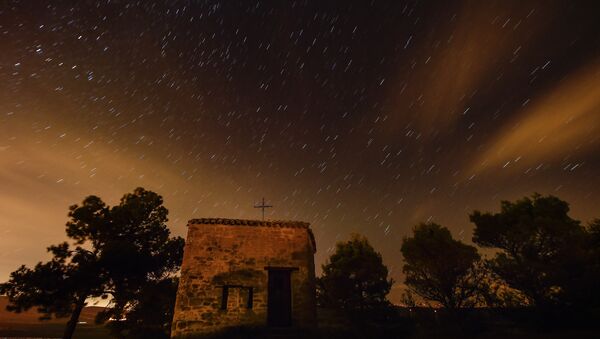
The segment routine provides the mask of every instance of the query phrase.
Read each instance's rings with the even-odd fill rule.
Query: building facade
[[[288,221],[268,221],[206,218],[189,220],[180,282],[175,307],[171,337],[182,337],[193,334],[214,333],[232,326],[312,327],[316,325],[315,276],[314,264],[315,240],[308,223]]]

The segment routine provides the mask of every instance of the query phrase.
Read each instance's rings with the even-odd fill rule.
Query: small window
[[[226,310],[227,309],[228,297],[229,291],[229,287],[227,286],[223,286],[221,304],[221,308],[222,310]]]
[[[253,287],[248,287],[248,292],[247,307],[248,309],[252,309],[253,307]]]

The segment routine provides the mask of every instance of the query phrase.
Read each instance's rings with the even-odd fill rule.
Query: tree
[[[463,243],[453,239],[450,231],[446,228],[434,223],[421,223],[413,229],[413,237],[404,237],[401,250],[405,260],[403,271],[406,275],[405,284],[418,295],[428,300],[434,301],[449,309],[454,309],[472,305],[477,292],[476,280],[475,276],[478,272],[476,268],[476,264],[480,258],[475,247]]]
[[[593,287],[587,290],[593,293],[591,300],[591,304],[595,306],[600,306],[600,292],[597,287],[600,286],[600,219],[595,219],[589,226],[587,230],[588,238],[587,244],[589,249],[589,270],[587,271],[590,275],[589,281],[591,286]]]
[[[381,255],[370,245],[366,237],[354,234],[349,241],[337,243],[335,253],[331,255],[328,262],[322,266],[323,273],[317,282],[317,294],[319,303],[323,306],[333,308],[352,313],[356,312],[363,313],[367,310],[382,308],[388,305],[386,297],[393,283],[392,279],[388,279],[388,268],[383,264]]]
[[[138,188],[132,193],[124,195],[118,206],[109,207],[97,196],[86,197],[81,205],[72,205],[69,210],[66,232],[71,241],[47,248],[54,257],[47,263],[39,263],[32,269],[22,266],[11,274],[9,281],[0,285],[0,294],[8,295],[10,303],[7,309],[18,312],[37,306],[44,319],[70,316],[63,338],[72,338],[81,311],[89,298],[111,296],[113,305],[106,313],[120,319],[132,306],[147,286],[172,276],[180,267],[184,241],[179,237],[171,237],[166,224],[168,211],[162,204],[162,197],[153,192]],[[108,319],[105,313],[101,318]]]
[[[81,247],[71,250],[66,242],[55,246],[51,246],[47,249],[54,257],[47,263],[39,263],[32,269],[23,266],[11,273],[9,282],[0,285],[0,294],[7,294],[10,302],[6,309],[10,311],[19,312],[27,310],[38,305],[38,310],[42,315],[41,319],[46,320],[51,319],[54,314],[57,318],[70,316],[63,338],[71,338],[81,312],[85,304],[86,299],[90,297],[100,297],[103,293],[102,282],[105,278],[104,272],[99,272],[99,264],[93,254]]]
[[[600,306],[600,291],[597,286],[600,286],[600,219],[594,219],[585,229],[585,239],[584,246],[575,252],[581,254],[583,252],[585,258],[577,260],[572,260],[571,265],[579,265],[575,268],[569,267],[570,271],[577,270],[577,274],[572,276],[566,282],[565,292],[569,295],[565,298],[571,301],[575,306],[584,307],[596,307]]]
[[[156,339],[169,337],[175,303],[178,282],[178,278],[167,278],[150,282],[144,285],[140,291],[136,295],[135,300],[131,301],[125,318],[118,321],[109,322],[107,325],[113,335],[119,338],[141,339],[150,338]],[[103,316],[112,316],[108,313]]]
[[[492,308],[516,308],[530,305],[529,304],[529,300],[522,292],[511,287],[489,268],[487,261],[480,261],[478,264],[476,269],[479,273],[474,281],[474,282],[477,287],[478,303]]]
[[[585,239],[586,235],[579,222],[569,217],[569,204],[556,197],[536,194],[530,198],[526,197],[515,202],[502,201],[500,213],[483,213],[476,211],[471,214],[470,219],[475,225],[473,241],[481,246],[495,248],[500,251],[488,263],[491,270],[506,282],[509,286],[522,292],[528,297],[529,303],[538,306],[546,306],[560,303],[569,304],[570,294],[577,288],[571,285],[579,281],[586,269]]]
[[[402,292],[400,297],[401,299],[402,304],[406,307],[411,308],[418,306],[418,304],[413,293],[410,289],[407,289]]]

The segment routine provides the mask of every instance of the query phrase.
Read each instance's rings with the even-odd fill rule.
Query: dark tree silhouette
[[[100,265],[96,256],[87,250],[80,247],[71,250],[66,242],[59,245],[49,247],[48,251],[54,255],[49,262],[39,263],[32,269],[23,266],[11,273],[9,282],[0,285],[0,294],[7,294],[10,302],[7,307],[8,311],[20,312],[36,306],[42,315],[41,319],[47,320],[56,317],[70,317],[63,338],[71,338],[80,314],[85,304],[86,299],[90,297],[98,297],[104,294],[104,287],[105,273],[100,270]]]
[[[531,304],[539,306],[566,304],[573,301],[571,297],[581,282],[586,268],[586,233],[578,221],[568,216],[569,204],[556,197],[536,194],[529,198],[524,198],[515,202],[502,201],[500,213],[483,213],[476,211],[469,217],[476,226],[474,232],[473,241],[481,246],[495,248],[500,250],[494,258],[488,261],[489,267],[511,287],[521,291],[528,297]]]
[[[168,211],[163,205],[162,197],[153,192],[138,188],[132,193],[124,195],[118,206],[109,207],[97,196],[88,196],[80,205],[71,205],[66,230],[67,235],[72,241],[49,247],[53,257],[49,262],[37,264],[33,269],[23,266],[11,274],[9,281],[0,285],[0,294],[8,295],[10,303],[7,309],[18,312],[37,306],[45,319],[70,316],[63,338],[72,338],[81,312],[90,297],[112,297],[113,306],[109,311],[110,315],[119,319],[139,297],[147,286],[165,279],[174,274],[180,267],[184,241],[179,237],[171,237],[166,224]]]
[[[594,307],[600,307],[600,291],[598,287],[600,284],[600,219],[595,219],[590,223],[586,229],[586,239],[584,249],[586,258],[584,264],[576,268],[579,274],[573,277],[567,281],[569,294],[568,299],[572,300],[578,306],[593,308]],[[583,261],[578,259],[576,263],[580,263]]]
[[[177,290],[178,282],[178,278],[166,278],[161,280],[149,282],[142,287],[131,302],[126,314],[126,318],[119,321],[109,322],[107,325],[113,335],[119,338],[137,339],[154,338],[152,339],[169,338]],[[112,315],[108,312],[104,317]]]
[[[404,238],[401,249],[405,262],[403,270],[406,276],[405,283],[410,289],[423,298],[440,303],[444,308],[455,309],[472,305],[477,294],[478,288],[475,275],[478,274],[476,264],[480,258],[475,247],[463,243],[453,239],[450,231],[446,228],[434,223],[421,223],[413,229],[413,236]]]
[[[588,229],[589,238],[588,239],[588,247],[590,250],[590,254],[591,258],[590,263],[591,269],[593,272],[593,276],[594,282],[596,287],[600,285],[600,219],[595,219],[590,225]],[[596,300],[596,305],[600,305],[600,300]],[[599,292],[595,296],[600,297]],[[597,292],[598,288],[595,289]]]
[[[368,310],[372,310],[388,306],[387,296],[393,283],[392,279],[388,279],[388,268],[383,264],[381,255],[371,246],[366,237],[354,234],[349,241],[337,243],[335,253],[331,255],[328,262],[322,266],[323,274],[317,281],[317,293],[319,304],[323,306],[353,313],[363,313]]]

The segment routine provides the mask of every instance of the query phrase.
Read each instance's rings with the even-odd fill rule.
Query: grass
[[[33,308],[27,311],[19,313],[10,312],[5,309],[9,299],[5,296],[0,296],[0,338],[11,337],[27,337],[50,338],[60,338],[62,337],[67,319],[53,319],[49,321],[39,321],[40,314]],[[94,324],[94,320],[97,313],[104,309],[101,307],[96,307],[93,306],[84,308],[79,321],[85,321],[87,324],[78,324],[74,336],[75,339],[105,339],[112,338],[109,334],[108,330],[102,326]]]
[[[27,323],[4,323],[0,322],[0,338],[7,337],[28,337],[51,338],[61,338],[64,331],[65,325],[61,323],[39,323],[35,324]],[[90,324],[78,324],[74,336],[75,339],[105,339],[112,338],[109,334],[108,330],[102,326]]]
[[[365,329],[361,330],[335,327],[322,327],[317,330],[300,332],[287,336],[280,334],[272,337],[281,338],[340,339],[384,338],[405,339],[452,339],[456,338],[491,339],[568,339],[572,338],[585,339],[594,339],[600,337],[600,331],[592,329],[583,330],[577,329],[571,329],[548,331],[538,331],[534,329],[512,328],[500,328],[488,329],[480,333],[470,334],[458,333],[439,327],[416,327],[412,333],[407,333],[405,328],[393,328]],[[9,337],[61,338],[65,325],[56,323],[28,324],[10,324],[0,323],[0,338]],[[107,339],[112,338],[103,326],[84,324],[78,324],[75,334],[74,339]],[[205,337],[201,336],[195,336],[192,338],[230,338],[241,339],[270,338],[263,331],[252,329],[231,329],[218,336]]]
[[[428,309],[421,309],[411,313],[401,312],[382,322],[361,322],[361,319],[350,320],[325,310],[319,310],[319,329],[270,329],[262,327],[230,328],[218,334],[209,336],[193,336],[189,338],[218,339],[224,338],[245,339],[293,339],[358,339],[373,338],[384,339],[388,338],[399,339],[502,339],[565,339],[576,338],[585,339],[600,338],[600,311],[586,315],[572,315],[570,319],[563,316],[555,318],[551,323],[552,327],[536,325],[534,314],[527,310],[474,310],[459,321],[451,321],[448,315]],[[24,318],[22,314],[18,319],[0,317],[0,338],[15,337],[59,338],[62,336],[66,320],[55,320],[51,322],[40,322],[32,316]],[[112,338],[106,328],[90,321],[86,324],[78,324],[74,339],[105,339]]]

